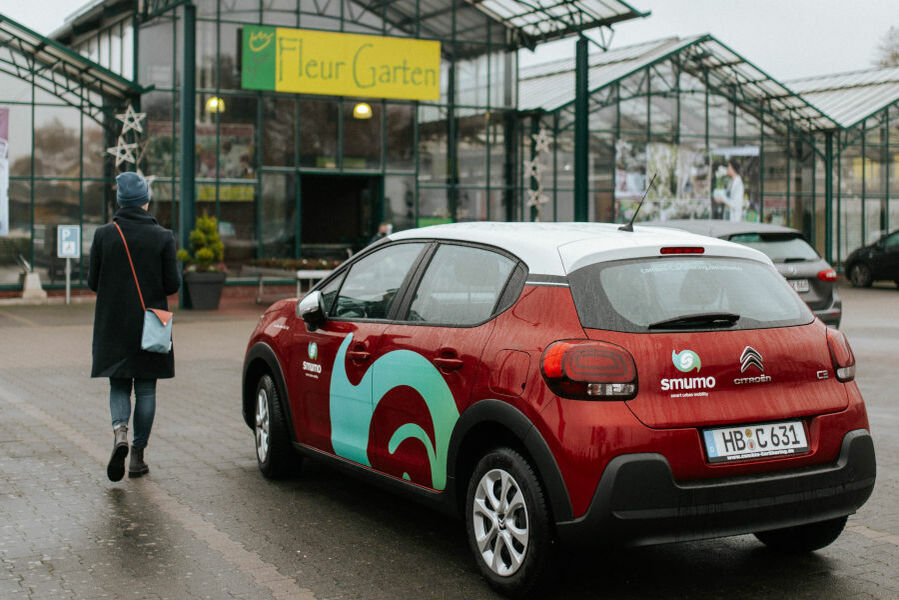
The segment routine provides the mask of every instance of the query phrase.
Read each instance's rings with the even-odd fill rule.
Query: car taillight
[[[847,382],[854,379],[856,370],[856,365],[854,355],[845,334],[838,330],[828,327],[827,332],[827,340],[833,365],[834,367],[837,379],[842,382]]]
[[[831,269],[827,269],[819,272],[816,276],[821,280],[831,282],[835,282],[837,279],[837,274],[835,270]]]
[[[628,399],[636,396],[637,386],[637,374],[633,358],[629,352],[621,347],[610,343],[585,340],[557,341],[546,348],[542,360],[542,373],[549,387],[557,395],[568,398],[601,400],[606,399]]]

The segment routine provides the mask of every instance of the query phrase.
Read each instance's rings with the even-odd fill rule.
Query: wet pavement
[[[111,447],[107,380],[89,379],[92,304],[25,306],[0,303],[0,598],[295,599],[447,599],[496,598],[477,573],[460,523],[308,460],[297,474],[275,483],[264,479],[257,471],[252,433],[241,420],[239,393],[242,360],[247,338],[264,307],[250,300],[230,300],[215,312],[175,311],[176,378],[158,383],[156,420],[146,456],[151,472],[146,478],[109,483],[104,469]],[[603,553],[593,552],[569,556],[551,597],[570,599],[671,597],[695,599],[823,598],[896,600],[899,596],[899,368],[899,290],[888,288],[844,289],[844,327],[859,361],[857,380],[867,402],[878,458],[878,481],[874,494],[833,545],[802,558],[772,554],[750,536]]]

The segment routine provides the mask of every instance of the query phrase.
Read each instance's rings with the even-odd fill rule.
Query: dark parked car
[[[777,269],[818,317],[826,324],[838,328],[842,314],[842,302],[836,290],[837,272],[818,253],[798,230],[783,226],[760,223],[744,222],[739,223],[719,220],[702,220],[698,219],[643,223],[647,225],[670,227],[731,241],[754,248],[764,253],[774,262]]]
[[[845,271],[852,285],[859,287],[870,287],[875,280],[891,280],[899,287],[899,230],[881,236],[874,244],[859,248],[852,252],[845,262]]]
[[[764,254],[741,245],[671,229],[636,227],[630,232],[601,223],[482,223],[445,224],[391,234],[352,257],[301,299],[282,300],[265,311],[249,340],[243,373],[242,416],[254,435],[258,467],[271,478],[311,456],[461,517],[476,564],[489,583],[508,596],[523,597],[553,572],[554,555],[562,544],[641,545],[752,533],[764,544],[783,551],[810,552],[832,543],[874,488],[876,465],[865,406],[855,381],[855,358],[844,334],[817,320]]]

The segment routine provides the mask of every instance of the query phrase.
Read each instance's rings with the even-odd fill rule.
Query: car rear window
[[[709,330],[720,329],[753,329],[807,324],[815,318],[805,304],[777,271],[765,264],[745,259],[704,257],[660,257],[643,259],[596,263],[574,271],[568,276],[572,295],[583,327],[628,332],[643,332],[671,329]],[[661,324],[674,319],[699,315],[727,315],[728,321],[704,321],[700,318],[690,323],[667,326]]]
[[[756,249],[764,253],[774,262],[795,262],[821,259],[819,255],[798,233],[785,232],[783,233],[749,233],[737,234],[730,237],[729,241],[739,243]]]

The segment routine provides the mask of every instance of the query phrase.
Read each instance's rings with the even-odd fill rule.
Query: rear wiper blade
[[[740,315],[732,313],[717,312],[719,313],[704,313],[688,315],[684,315],[650,324],[647,329],[688,327],[701,324],[707,324],[719,326],[730,326],[740,319]]]

